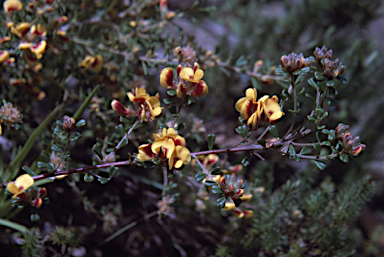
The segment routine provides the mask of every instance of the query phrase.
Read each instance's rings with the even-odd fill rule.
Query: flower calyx
[[[241,197],[243,196],[244,192],[243,188],[244,188],[243,180],[239,179],[236,178],[235,174],[230,174],[232,175],[226,175],[222,176],[218,184],[224,193],[225,198],[226,197],[230,197],[234,202],[236,207],[240,205],[242,201]]]
[[[309,59],[308,58],[304,58],[303,54],[297,55],[298,54],[292,52],[291,54],[288,54],[288,56],[284,55],[281,57],[281,61],[282,69],[284,70],[291,75],[296,71],[298,71],[306,67],[310,67],[311,63]]]
[[[341,141],[342,145],[344,148],[343,152],[349,155],[356,156],[358,156],[366,147],[366,145],[361,143],[360,140],[359,136],[353,137],[351,135],[349,131],[349,126],[342,123],[338,124],[338,125],[335,130],[335,134],[340,141]]]

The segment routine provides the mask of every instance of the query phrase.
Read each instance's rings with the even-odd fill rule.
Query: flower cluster
[[[177,91],[177,96],[182,99],[184,96],[189,95],[197,97],[201,97],[205,96],[208,92],[208,87],[202,79],[204,75],[203,69],[202,71],[199,65],[195,61],[193,68],[189,67],[181,67],[181,64],[177,68],[177,77],[178,78],[174,79],[174,72],[172,68],[167,68],[163,69],[160,75],[160,82],[161,86],[165,88],[170,89]]]
[[[127,95],[134,105],[134,110],[130,107],[126,107],[121,104],[118,100],[113,100],[111,104],[112,108],[118,115],[127,117],[131,117],[136,116],[142,122],[146,122],[150,120],[154,120],[158,116],[161,114],[163,108],[160,106],[159,95],[151,96],[147,93],[144,88],[136,88],[131,91],[133,92],[128,92]]]
[[[233,175],[224,175],[220,180],[218,184],[221,189],[223,190],[225,198],[226,197],[230,197],[234,202],[237,207],[242,202],[241,197],[242,197],[244,193],[243,186],[244,188],[243,180],[239,179],[236,178],[235,174],[231,174]]]
[[[332,57],[332,50],[328,50],[324,45],[321,49],[318,47],[314,50],[313,55],[316,61],[320,62],[325,59],[331,59]]]
[[[364,150],[366,146],[365,144],[361,144],[360,139],[358,136],[354,137],[352,137],[349,131],[349,126],[341,123],[335,128],[335,133],[338,139],[341,140],[342,144],[344,148],[344,152],[347,154],[355,156],[359,155],[360,152]]]
[[[325,77],[330,80],[331,80],[338,77],[339,76],[345,71],[345,65],[344,67],[340,61],[339,63],[339,59],[335,59],[334,61],[327,59],[324,62],[323,69],[324,67],[323,76]]]
[[[303,55],[303,54],[298,55],[292,52],[292,53],[288,55],[289,56],[284,55],[281,57],[281,61],[282,69],[284,70],[291,75],[296,71],[298,71],[304,68],[305,67],[309,67],[311,64],[310,60],[308,58],[304,58]]]
[[[13,123],[21,122],[22,116],[20,112],[10,103],[5,103],[0,109],[0,136],[2,133],[2,129],[1,124],[3,121],[5,125],[9,128],[13,126],[15,124]],[[2,116],[3,118],[3,119],[1,118]]]
[[[246,97],[241,98],[237,101],[235,106],[236,110],[240,113],[242,119],[247,120],[247,125],[252,127],[252,129],[256,129],[258,124],[263,124],[274,123],[284,115],[278,103],[278,97],[273,95],[270,99],[269,96],[264,96],[257,101],[257,92],[255,88],[250,88],[246,90]]]
[[[186,143],[184,138],[176,133],[176,131],[172,128],[167,129],[163,128],[161,136],[154,134],[155,140],[152,144],[150,143],[139,146],[139,152],[137,155],[137,159],[141,162],[150,161],[157,158],[163,166],[167,166],[170,170],[174,169],[172,168],[179,169],[184,165],[189,163],[191,159],[190,151],[185,147]]]

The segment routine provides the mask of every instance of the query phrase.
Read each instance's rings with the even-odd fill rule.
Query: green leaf
[[[303,146],[303,147],[300,152],[301,155],[305,155],[312,154],[312,152],[307,146]]]
[[[213,169],[210,171],[211,176],[212,175],[222,175],[223,173],[223,172],[220,167],[217,167]]]
[[[45,163],[47,162],[38,161],[37,163],[37,167],[40,168],[46,168],[50,170],[52,170],[52,168],[53,168],[51,164]]]
[[[319,88],[317,84],[314,79],[315,78],[311,78],[307,80],[308,84],[314,88],[316,90],[320,89]]]
[[[176,106],[173,105],[168,108],[168,109],[170,113],[174,116],[178,114],[178,111]]]
[[[196,181],[199,182],[203,181],[205,179],[206,175],[207,174],[201,173],[197,174],[195,176]]]
[[[58,146],[56,145],[55,145],[51,146],[51,148],[52,150],[61,154],[63,154],[63,150]]]
[[[315,160],[313,161],[320,170],[324,170],[326,167],[327,166],[326,163],[319,161]]]
[[[209,134],[208,137],[208,149],[211,150],[212,150],[215,142],[216,136],[215,134]]]
[[[343,83],[346,83],[344,84],[348,83],[348,78],[346,76],[342,76],[340,75],[336,78],[339,80]]]
[[[91,175],[87,173],[84,175],[84,182],[85,182],[89,183],[94,181],[94,177]]]
[[[121,137],[123,137],[125,135],[125,131],[124,128],[122,124],[117,125],[119,126],[115,126],[115,128]]]
[[[296,113],[300,112],[300,108],[299,108],[296,110],[289,109],[288,111],[292,113],[293,114],[298,114]]]
[[[319,81],[321,81],[325,79],[325,78],[321,72],[316,71],[314,74],[315,78]]]
[[[45,184],[54,182],[54,179],[51,179],[47,178],[49,179],[44,179],[33,182],[35,183],[31,186],[34,187],[38,187]]]
[[[241,137],[245,138],[246,137],[247,137],[250,132],[247,126],[245,125],[241,125],[243,126],[238,126],[235,130],[237,133],[241,135]]]
[[[97,85],[91,92],[87,97],[79,108],[73,116],[74,119],[77,120],[78,120],[85,110],[89,104],[92,98],[96,93],[100,86],[101,85]]]
[[[185,123],[180,123],[176,128],[177,131],[180,131],[185,129],[186,127]]]
[[[120,141],[119,146],[118,150],[119,149],[120,149],[126,145],[128,144],[128,139],[129,138],[125,137]]]
[[[174,90],[168,90],[167,93],[169,96],[174,96],[178,93]]]
[[[312,143],[313,146],[315,151],[316,151],[317,157],[320,153],[321,149],[321,145],[317,142],[318,143]]]
[[[81,127],[86,125],[86,121],[83,119],[82,119],[76,123],[76,127]]]
[[[332,80],[330,80],[326,82],[326,86],[329,87],[333,87],[334,85],[334,81]]]
[[[347,154],[343,154],[339,156],[339,159],[344,162],[347,163],[349,162],[349,156]]]
[[[71,142],[72,141],[75,141],[81,137],[81,134],[78,132],[74,132],[76,133],[71,134],[69,138]]]
[[[93,148],[93,150],[101,160],[103,159],[103,155],[102,155],[100,147],[100,143],[96,143],[93,147],[92,150]]]
[[[290,155],[295,156],[296,154],[296,153],[295,149],[293,145],[290,145],[289,148],[288,153],[289,151]]]
[[[224,208],[225,206],[226,201],[226,197],[224,196],[217,199],[217,206],[221,208]]]
[[[36,175],[31,168],[27,166],[23,166],[22,169],[27,172],[30,176],[36,176]]]
[[[275,125],[271,125],[273,126],[270,126],[269,131],[274,138],[278,138],[279,136],[278,130],[276,126]]]
[[[211,186],[216,185],[218,184],[214,181],[210,180],[206,180],[204,184],[206,185],[204,186],[210,187]]]
[[[109,167],[109,178],[112,178],[113,177],[118,173],[119,169],[113,165]]]
[[[212,192],[215,194],[222,194],[223,192],[221,188],[216,184],[217,185],[213,185],[212,188]]]
[[[98,181],[102,184],[106,184],[109,180],[108,178],[101,177],[97,179],[99,180]]]
[[[164,98],[163,101],[164,103],[169,105],[174,104],[175,104],[177,103],[168,98]]]

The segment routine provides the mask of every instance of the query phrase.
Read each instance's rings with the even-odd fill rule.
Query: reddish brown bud
[[[66,115],[66,116],[63,117],[63,129],[67,131],[68,132],[74,130],[76,128],[76,124],[74,118],[70,117]]]

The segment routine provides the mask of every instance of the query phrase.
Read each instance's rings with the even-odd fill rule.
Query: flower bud
[[[77,127],[76,126],[74,118],[70,117],[66,115],[63,118],[63,129],[67,131],[68,132],[73,130]]]
[[[133,116],[135,115],[134,110],[130,109],[132,108],[127,108],[121,104],[118,100],[113,100],[111,104],[112,109],[119,115],[122,116]]]

